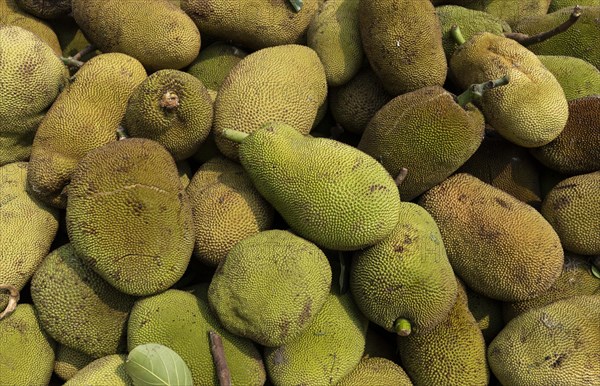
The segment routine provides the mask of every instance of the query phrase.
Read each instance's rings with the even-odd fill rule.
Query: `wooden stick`
[[[222,341],[221,337],[214,331],[209,331],[210,345],[211,353],[213,357],[213,361],[217,372],[218,381],[220,386],[232,386],[231,376],[225,357]]]
[[[399,186],[402,184],[406,177],[408,172],[408,169],[406,168],[401,168],[400,172],[399,172],[398,176],[394,179],[397,186]]]

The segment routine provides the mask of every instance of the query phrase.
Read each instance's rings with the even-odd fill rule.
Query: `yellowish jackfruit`
[[[76,350],[64,345],[60,344],[56,351],[56,356],[54,364],[54,373],[63,380],[66,381],[73,377],[76,373],[94,360],[94,358],[80,351]]]
[[[0,24],[4,24],[18,26],[30,31],[52,48],[56,55],[61,55],[61,47],[55,32],[52,29],[49,24],[44,21],[39,19],[34,16],[29,14],[18,7],[15,0],[0,0]]]
[[[209,90],[218,91],[225,78],[232,68],[247,55],[247,52],[232,45],[220,41],[209,45],[201,50],[197,58],[191,63],[186,72],[199,79]]]
[[[568,101],[596,94],[600,96],[600,70],[595,66],[585,60],[573,57],[557,55],[538,55],[539,59],[542,63],[555,77],[560,84]]]
[[[133,386],[133,382],[125,369],[125,362],[128,356],[124,354],[112,354],[95,360],[76,373],[71,379],[64,384],[64,386],[95,385],[128,386]]]
[[[387,359],[374,357],[372,358],[363,358],[353,370],[336,384],[339,386],[361,386],[368,385],[391,386],[411,386],[413,385],[405,371],[399,365]]]

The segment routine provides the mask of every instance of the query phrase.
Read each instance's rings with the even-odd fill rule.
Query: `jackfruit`
[[[578,58],[566,56],[538,55],[539,59],[542,63],[555,77],[560,84],[568,101],[596,94],[600,94],[600,70],[590,63]]]
[[[508,322],[515,317],[531,309],[545,306],[558,300],[580,295],[591,295],[595,294],[600,295],[600,279],[594,276],[591,271],[591,263],[585,257],[568,252],[565,252],[565,261],[561,275],[550,288],[538,297],[526,301],[511,303],[503,303],[503,310],[504,319]]]
[[[226,360],[230,371],[233,385],[264,385],[266,378],[265,369],[259,352],[251,341],[232,334],[222,327],[209,307],[206,292],[206,285],[193,288],[192,293],[180,290],[170,289],[156,295],[139,299],[133,307],[128,324],[128,347],[130,351],[138,345],[149,343],[158,343],[164,345],[177,352],[189,367],[195,385],[217,385],[217,376],[210,349],[209,331],[215,331],[221,336]]]
[[[509,322],[488,347],[487,357],[491,369],[501,383],[506,386],[519,385],[537,386],[556,385],[596,385],[600,379],[600,337],[600,295],[587,295],[560,300],[543,307],[527,311]]]
[[[55,342],[49,337],[40,324],[35,307],[29,304],[22,303],[17,306],[14,312],[0,321],[0,383],[18,386],[39,385],[48,385],[51,378],[55,356],[54,351]]]
[[[336,385],[341,386],[362,386],[366,385],[393,386],[412,386],[413,384],[404,370],[397,364],[385,358],[363,358],[355,368],[347,375],[339,381]]]
[[[266,2],[262,0],[247,0],[243,2],[223,0],[181,0],[181,7],[194,21],[202,33],[253,50],[281,45],[301,43],[310,22],[316,12],[319,5],[317,0],[304,0],[301,10],[296,12],[288,0],[272,0]],[[290,68],[295,68],[292,64]]]
[[[201,43],[200,34],[195,24],[181,9],[167,0],[139,1],[99,0],[72,0],[72,12],[74,18],[87,38],[103,52],[119,52],[132,56],[141,62],[147,70],[152,71],[163,69],[180,69],[190,64],[198,55]]]
[[[17,6],[26,12],[36,17],[44,19],[54,19],[62,16],[66,16],[71,10],[71,0],[14,0]]]
[[[0,82],[3,86],[3,91],[0,97],[0,141],[0,166],[14,162],[27,160],[30,155],[34,135],[47,110],[52,104],[68,81],[68,71],[50,47],[35,35],[27,30],[17,26],[3,25],[0,19],[0,56],[2,60],[0,64]]]
[[[18,26],[31,32],[48,45],[54,51],[56,55],[60,56],[61,52],[61,48],[57,36],[48,23],[33,16],[25,12],[18,7],[14,0],[0,0],[0,25],[2,24]]]
[[[531,154],[546,167],[564,174],[580,174],[592,172],[600,169],[600,124],[600,92],[599,94],[569,101],[569,118],[564,129],[558,137],[546,145],[530,150]]]
[[[459,173],[450,177],[421,196],[418,203],[430,213],[439,227],[450,262],[454,271],[465,283],[471,289],[485,296],[502,301],[517,301],[526,300],[538,296],[548,289],[559,276],[563,265],[563,250],[558,236],[547,221],[532,207],[518,200],[509,194],[482,181],[468,174]]]
[[[541,55],[562,55],[576,57],[585,60],[600,69],[600,48],[597,37],[600,35],[600,23],[597,22],[600,17],[600,5],[581,7],[581,15],[575,25],[565,31],[542,42],[530,45],[527,48],[536,54]],[[513,31],[532,35],[553,29],[567,20],[573,11],[573,7],[567,7],[548,14],[525,18],[513,26]]]
[[[278,347],[266,347],[264,353],[265,361],[269,378],[274,386],[303,384],[316,385],[331,385],[335,384],[354,369],[360,362],[365,345],[365,336],[368,324],[368,320],[362,315],[354,303],[350,294],[338,295],[332,293],[328,295],[327,299],[323,307],[314,320],[300,336],[288,343]]]
[[[485,82],[492,78],[509,77],[510,81],[507,85],[489,90],[483,94],[480,104],[487,123],[496,129],[501,136],[522,147],[537,147],[547,144],[558,136],[565,126],[568,116],[568,106],[563,90],[554,76],[545,68],[536,55],[512,39],[486,32],[477,34],[456,49],[450,60],[449,65],[454,78],[463,90],[472,84]]]
[[[388,332],[381,327],[373,323],[369,323],[366,335],[365,348],[363,354],[363,358],[367,357],[378,358],[385,358],[395,362],[398,359],[396,351],[397,351],[395,341],[395,333]]]
[[[324,103],[327,92],[327,87],[324,69],[316,53],[306,46],[294,45],[285,45],[259,50],[245,57],[230,71],[218,92],[214,107],[215,111],[213,127],[216,143],[220,151],[228,157],[234,159],[238,157],[237,145],[222,136],[223,129],[233,129],[248,133],[253,132],[267,122],[276,121],[285,122],[304,134],[308,134],[314,123],[319,107]]]
[[[210,90],[218,91],[225,78],[234,66],[247,56],[247,52],[227,43],[219,41],[212,44],[200,50],[198,57],[189,65],[186,72],[197,78]]]
[[[66,214],[67,230],[74,249],[80,257],[108,282],[120,291],[133,295],[149,295],[168,289],[183,276],[192,254],[194,243],[192,212],[189,200],[182,186],[174,160],[164,147],[149,139],[131,138],[110,143],[87,154],[76,166],[70,187]]]
[[[241,166],[223,157],[216,157],[206,162],[198,169],[186,191],[190,199],[194,221],[195,239],[194,256],[207,265],[216,266],[229,252],[234,245],[245,238],[272,227],[274,219],[274,210],[270,205],[257,191]]]
[[[484,386],[488,384],[489,378],[489,372],[486,361],[486,345],[481,331],[475,319],[468,308],[466,292],[464,288],[459,283],[457,298],[447,318],[432,329],[421,334],[412,334],[405,337],[399,336],[397,340],[402,367],[415,385],[457,385]]]
[[[224,135],[240,142],[240,161],[259,193],[279,212],[290,227],[300,236],[322,247],[335,250],[356,250],[375,244],[390,234],[398,221],[400,199],[397,186],[386,170],[372,157],[353,147],[331,139],[305,136],[289,125],[281,123],[268,123],[250,135],[235,131],[227,131]]]
[[[504,303],[479,294],[465,287],[467,295],[469,312],[471,312],[479,327],[486,343],[489,343],[499,332],[505,325],[502,312],[502,307]]]
[[[575,7],[576,5],[585,6],[600,6],[600,0],[551,0],[548,12],[549,13],[562,9],[566,7]]]
[[[74,56],[90,45],[90,43],[72,17],[65,16],[57,19],[50,20],[49,23],[56,34],[62,50],[62,56],[66,58]],[[101,53],[101,52],[96,49],[79,57],[80,61],[86,62],[93,57]]]
[[[122,53],[100,54],[86,62],[78,71],[73,82],[63,90],[44,117],[36,133],[33,143],[31,156],[28,168],[28,182],[29,192],[41,200],[59,208],[66,208],[68,186],[73,171],[79,160],[89,151],[117,139],[116,131],[124,114],[129,96],[136,86],[146,78],[146,73],[140,62]]]
[[[6,284],[13,285],[19,291],[23,289],[39,265],[48,253],[58,230],[59,220],[59,214],[57,209],[49,207],[29,195],[26,191],[27,163],[23,162],[17,162],[0,167],[0,246],[0,284]],[[0,292],[0,310],[4,310],[8,302],[8,296]]]
[[[542,203],[540,211],[557,233],[564,248],[569,251],[584,255],[600,255],[600,238],[597,233],[600,228],[600,183],[600,171],[568,177],[552,188]]]
[[[445,319],[453,306],[457,293],[455,276],[447,257],[439,230],[432,217],[421,207],[413,203],[405,202],[400,205],[399,221],[394,230],[387,238],[369,248],[355,253],[350,271],[350,289],[358,307],[369,320],[399,335],[418,334],[431,329]]]
[[[325,72],[328,86],[339,86],[348,82],[359,70],[363,61],[363,51],[359,26],[359,2],[355,0],[330,0],[321,5],[309,25],[307,32],[307,45],[317,53],[323,65]]]
[[[363,48],[371,67],[383,83],[384,88],[393,96],[402,94],[428,86],[443,85],[446,77],[448,68],[442,44],[442,34],[441,27],[433,6],[429,1],[415,0],[408,0],[400,2],[393,0],[380,0],[376,1],[359,1],[359,21]]]
[[[76,255],[70,243],[53,250],[44,260],[31,279],[31,296],[38,312],[41,325],[56,341],[95,358],[124,351],[127,317],[135,299],[119,292],[100,277]]]
[[[445,179],[472,156],[481,143],[485,129],[484,117],[473,104],[459,105],[454,95],[439,86],[430,86],[395,97],[378,111],[369,122],[357,147],[379,161],[392,176],[397,176],[403,168],[409,169],[406,178],[399,187],[400,196],[405,200],[411,200]]]
[[[54,364],[54,373],[62,380],[66,381],[72,378],[77,372],[85,367],[94,360],[94,358],[82,352],[61,344],[59,344],[56,352],[56,356]]]
[[[522,19],[530,16],[545,15],[549,7],[551,0],[522,0],[518,1],[510,0],[452,0],[456,3],[466,3],[462,6],[478,10],[483,11],[508,22],[511,26]]]
[[[210,132],[213,116],[213,104],[205,86],[195,77],[182,71],[166,69],[155,72],[149,76],[134,90],[129,99],[123,122],[128,134],[132,137],[140,137],[155,140],[165,147],[177,161],[191,157],[198,149]]]
[[[66,382],[63,386],[96,385],[127,386],[133,386],[133,381],[129,376],[125,368],[125,362],[128,356],[124,354],[112,354],[95,360],[76,373],[71,379]]]

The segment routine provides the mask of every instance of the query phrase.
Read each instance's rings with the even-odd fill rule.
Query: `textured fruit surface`
[[[336,384],[342,386],[384,385],[408,386],[412,386],[412,383],[404,370],[399,365],[387,359],[374,357],[372,358],[363,358],[355,368],[347,375]]]
[[[52,19],[67,15],[71,9],[71,0],[15,0],[15,4],[24,11],[34,16],[45,19]]]
[[[548,12],[548,14],[566,7],[573,7],[577,5],[584,6],[600,6],[600,0],[551,0]]]
[[[75,374],[70,380],[65,383],[65,386],[92,385],[109,384],[112,386],[133,386],[133,382],[127,373],[125,366],[125,362],[128,357],[124,354],[112,354],[95,360]]]
[[[507,304],[497,300],[489,298],[471,290],[467,287],[466,290],[468,301],[468,307],[483,334],[484,340],[488,343],[492,340],[505,325],[503,318],[502,309],[503,304]]]
[[[66,381],[73,377],[76,373],[94,360],[94,358],[86,354],[64,345],[60,344],[56,351],[56,356],[54,364],[54,371],[62,380]]]
[[[582,59],[568,56],[554,55],[538,55],[539,59],[542,63],[555,77],[560,84],[565,94],[566,99],[569,101],[595,94],[600,96],[600,70],[592,64]]]
[[[232,68],[247,55],[247,52],[232,45],[224,42],[215,42],[201,50],[197,58],[191,63],[186,72],[197,78],[210,90],[217,91]]]
[[[20,9],[14,0],[0,0],[0,24],[12,25],[21,27],[31,32],[37,36],[49,46],[59,56],[61,52],[61,48],[56,34],[46,22]]]

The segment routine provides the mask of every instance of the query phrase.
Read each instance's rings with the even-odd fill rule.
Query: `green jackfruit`
[[[335,384],[354,369],[360,362],[365,345],[365,338],[368,322],[355,305],[350,294],[340,295],[330,294],[321,310],[302,334],[292,341],[279,347],[269,347],[265,348],[264,356],[269,377],[274,386],[305,384],[313,385],[331,385]]]
[[[325,248],[337,250],[356,250],[372,245],[389,235],[397,223],[400,204],[398,189],[393,179],[377,161],[360,150],[340,142],[326,138],[315,138],[303,135],[291,126],[280,123],[268,123],[250,135],[234,131],[226,132],[229,137],[240,141],[240,161],[258,191],[279,212],[290,227],[299,235]]]
[[[30,193],[43,201],[60,208],[66,207],[68,185],[74,169],[79,161],[87,152],[117,139],[116,131],[125,112],[129,96],[136,86],[146,78],[146,73],[140,62],[129,56],[119,53],[100,54],[86,62],[78,71],[73,82],[63,90],[46,114],[37,131],[33,143],[31,156],[28,168],[28,184]]]
[[[257,191],[241,166],[223,157],[216,157],[206,162],[198,169],[186,191],[190,199],[194,221],[194,228],[196,237],[194,255],[204,263],[211,266],[216,266],[229,252],[234,245],[245,238],[257,233],[271,228],[274,220],[274,210],[270,205]]]
[[[247,52],[225,42],[216,42],[201,50],[197,58],[191,63],[186,72],[197,78],[210,90],[218,91],[225,78],[234,66],[246,56]]]
[[[600,70],[590,63],[578,58],[566,56],[538,55],[539,59],[542,63],[555,77],[560,84],[568,101],[596,94],[600,96]]]
[[[538,296],[548,289],[559,276],[563,265],[563,251],[558,236],[547,221],[532,207],[518,200],[509,194],[482,181],[468,174],[460,173],[454,175],[421,196],[419,202],[432,216],[439,227],[450,262],[455,273],[473,290],[488,297],[503,301],[520,301]]]
[[[551,0],[549,8],[547,13],[551,13],[557,11],[566,7],[575,7],[576,5],[585,6],[600,6],[600,0]]]
[[[253,132],[267,122],[276,121],[285,122],[304,134],[308,134],[313,126],[319,107],[324,103],[327,92],[327,87],[324,69],[316,53],[308,47],[299,45],[285,45],[259,50],[245,57],[229,73],[218,92],[215,103],[214,132],[217,145],[220,151],[228,157],[234,159],[238,157],[236,144],[222,137],[223,129],[233,129],[247,133]],[[249,94],[256,97],[249,98]]]
[[[506,21],[511,25],[526,17],[546,14],[551,0],[521,0],[517,1],[511,0],[451,0],[450,2],[469,8],[485,12],[496,17]]]
[[[50,47],[59,57],[61,53],[61,47],[55,32],[52,29],[48,23],[35,17],[20,9],[14,0],[0,0],[0,24],[12,25],[21,27],[33,33]]]
[[[428,86],[443,85],[446,77],[448,68],[442,44],[442,34],[441,27],[433,6],[429,1],[415,0],[408,0],[400,2],[393,0],[380,0],[376,1],[360,1],[359,10],[359,17],[361,37],[365,54],[373,70],[382,81],[385,89],[391,94],[395,96]]]
[[[387,359],[373,357],[375,358],[363,358],[355,368],[347,375],[339,381],[336,385],[341,386],[353,386],[376,385],[384,386],[388,385],[403,386],[412,386],[413,384],[404,370],[397,364]]]
[[[62,16],[66,16],[71,10],[71,0],[14,0],[18,7],[24,11],[36,17],[44,19],[54,19]]]
[[[485,127],[483,115],[474,105],[468,104],[464,107],[458,104],[455,96],[438,85],[423,88],[395,97],[378,111],[369,122],[357,147],[379,161],[392,176],[397,176],[403,168],[408,169],[408,174],[399,187],[400,196],[405,200],[411,200],[435,185],[441,182],[455,171],[472,156],[481,143]]]
[[[486,91],[480,102],[486,121],[508,140],[522,147],[537,147],[547,144],[558,136],[565,126],[568,116],[567,101],[561,86],[553,75],[541,63],[537,56],[514,40],[487,32],[477,34],[456,49],[449,62],[451,72],[461,88],[465,89],[472,84],[485,82],[493,78],[508,76],[510,80],[507,85]]]
[[[49,251],[58,229],[59,221],[59,214],[57,209],[49,207],[29,195],[26,191],[27,163],[21,162],[0,166],[0,230],[0,284],[10,284],[20,291],[27,283]],[[0,292],[0,310],[4,310],[8,302],[8,296]]]
[[[146,343],[158,343],[166,346],[178,353],[190,369],[194,385],[216,385],[218,381],[210,347],[209,331],[214,331],[221,336],[226,360],[231,374],[233,385],[264,385],[266,378],[265,369],[259,352],[251,341],[232,334],[222,327],[217,318],[209,307],[205,286],[194,288],[193,293],[172,289],[153,296],[143,298],[137,301],[132,310],[128,324],[128,346],[129,350]]]
[[[68,71],[50,47],[34,34],[27,30],[17,26],[3,25],[0,19],[0,56],[2,60],[0,64],[0,83],[4,86],[0,101],[0,166],[13,162],[24,161],[29,158],[34,135],[47,110],[52,104],[68,81]]]
[[[367,249],[358,252],[354,255],[350,272],[350,289],[358,307],[370,320],[388,330],[403,335],[414,333],[418,334],[430,330],[446,318],[456,299],[456,280],[445,251],[439,230],[432,217],[423,208],[413,203],[401,203],[399,221],[394,230],[387,238]]]
[[[54,373],[60,378],[65,381],[71,379],[77,372],[85,367],[94,360],[94,358],[80,351],[76,350],[64,345],[60,344],[56,351],[56,356],[54,364]]]
[[[95,385],[128,386],[133,386],[133,381],[129,376],[125,368],[125,362],[128,356],[124,354],[112,354],[95,360],[76,373],[71,379],[64,384],[64,386]]]
[[[191,207],[180,180],[174,160],[162,145],[149,139],[131,138],[113,142],[90,152],[77,164],[70,187],[66,215],[67,230],[74,249],[80,257],[115,288],[132,295],[149,295],[168,289],[183,276],[192,254],[194,243],[193,223]]]
[[[70,243],[53,250],[43,261],[31,280],[31,295],[43,327],[56,341],[95,358],[124,351],[127,317],[135,299],[122,293],[112,287],[79,258]]]
[[[154,71],[162,69],[180,69],[190,64],[198,55],[200,48],[200,34],[195,24],[181,9],[167,0],[139,1],[104,0],[72,0],[72,10],[73,16],[87,38],[103,52],[121,52],[136,58],[150,71]]]
[[[575,253],[585,255],[600,255],[600,239],[597,234],[600,227],[600,181],[600,171],[568,177],[552,188],[543,201],[540,211],[556,231],[564,248]]]
[[[510,321],[489,346],[487,356],[490,367],[502,385],[508,386],[519,385],[537,386],[556,385],[596,385],[600,380],[600,338],[600,295],[587,295],[560,300],[543,307],[530,310]]]
[[[211,128],[213,117],[213,104],[206,87],[195,77],[182,71],[167,69],[155,72],[149,76],[134,90],[129,99],[123,122],[128,134],[132,137],[140,137],[155,140],[165,147],[176,160],[186,159],[196,153],[202,142],[206,139]]]
[[[484,339],[488,344],[494,338],[505,325],[502,312],[502,308],[503,304],[506,304],[479,294],[466,287],[466,291],[468,300],[468,307],[483,334]]]
[[[13,313],[0,320],[0,382],[17,386],[42,385],[48,385],[51,378],[55,355],[54,350],[55,343],[44,330],[40,324],[36,310],[31,304],[18,304]]]
[[[328,86],[339,86],[348,82],[359,70],[363,61],[363,52],[359,24],[359,2],[355,0],[330,0],[322,4],[312,20],[307,31],[307,45],[316,51],[324,67]]]

